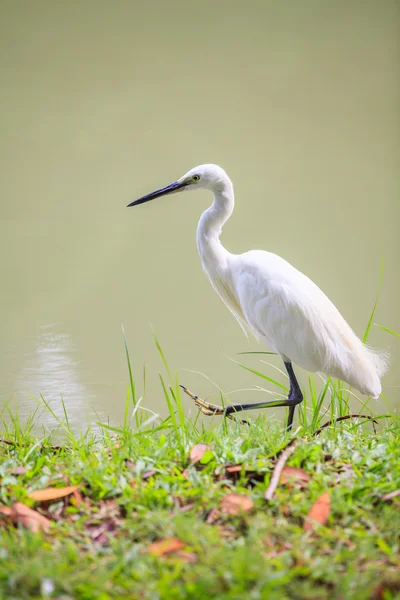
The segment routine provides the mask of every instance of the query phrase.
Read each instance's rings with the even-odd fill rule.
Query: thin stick
[[[381,498],[386,501],[389,500],[390,500],[398,496],[400,496],[400,489],[397,489],[382,496]]]
[[[8,445],[16,446],[20,445],[19,443],[14,441],[3,439],[1,437],[0,442]]]
[[[357,414],[351,414],[349,415],[341,416],[329,421],[322,425],[319,429],[315,431],[313,435],[315,436],[319,434],[325,428],[336,423],[337,422],[354,418],[362,418],[370,420],[375,424],[378,425],[378,421],[371,416],[367,415]]]
[[[7,445],[22,447],[28,447],[31,445],[21,442],[21,443],[14,441],[1,438],[0,439],[0,443],[3,443]],[[50,445],[48,446],[43,445],[38,447],[42,450],[64,450],[62,449],[68,450],[71,448],[67,446]]]
[[[271,479],[270,483],[266,491],[264,496],[266,500],[271,501],[279,482],[280,476],[286,462],[291,455],[294,451],[297,445],[296,440],[292,440],[286,447],[281,454],[279,458],[276,463]]]

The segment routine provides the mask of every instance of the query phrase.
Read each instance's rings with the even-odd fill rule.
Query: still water
[[[313,278],[332,299],[360,336],[364,331],[376,295],[381,257],[385,257],[384,279],[375,321],[399,332],[399,164],[400,152],[399,3],[352,0],[347,2],[250,0],[154,1],[96,0],[57,2],[46,0],[10,2],[0,1],[0,226],[1,264],[0,408],[10,397],[27,416],[41,393],[59,414],[63,396],[72,422],[77,425],[109,417],[115,423],[121,422],[128,379],[121,330],[123,321],[139,390],[144,361],[148,371],[147,407],[162,414],[166,412],[157,376],[162,367],[151,332],[159,337],[172,369],[179,371],[180,379],[199,394],[211,398],[217,388],[195,370],[205,374],[226,392],[250,387],[260,382],[232,362],[240,351],[263,350],[255,341],[247,342],[235,321],[213,292],[201,270],[195,243],[196,222],[211,200],[207,192],[175,196],[127,211],[126,205],[136,197],[172,181],[197,164],[212,161],[223,166],[235,183],[236,209],[223,234],[223,242],[233,253],[261,247],[278,253]],[[392,404],[399,404],[399,340],[374,327],[369,342],[392,350],[392,366],[383,388]],[[248,364],[276,375],[274,368],[259,364],[259,356],[244,357]],[[236,392],[231,399],[248,399],[250,392]]]

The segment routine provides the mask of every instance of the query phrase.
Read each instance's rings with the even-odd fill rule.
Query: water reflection
[[[74,346],[70,334],[60,331],[60,324],[50,324],[41,326],[36,340],[25,347],[23,365],[15,380],[16,396],[21,417],[26,418],[35,409],[41,395],[49,405],[58,418],[64,419],[63,401],[65,406],[71,426],[75,428],[81,427],[94,418],[90,413],[90,405],[96,400],[96,395],[86,386],[82,383],[79,374],[83,371],[78,349]],[[55,426],[54,418],[49,411],[44,411],[40,420],[41,424]]]
[[[163,368],[152,338],[150,322],[173,370],[179,370],[182,383],[211,401],[216,389],[207,381],[184,370],[200,370],[224,390],[247,388],[260,381],[227,359],[238,352],[265,350],[252,339],[247,343],[238,325],[211,289],[201,270],[195,240],[196,222],[211,200],[207,192],[158,202],[131,212],[125,208],[134,198],[177,177],[196,164],[212,161],[222,165],[235,182],[236,209],[223,234],[223,244],[236,254],[256,247],[276,252],[314,280],[333,301],[358,335],[363,335],[377,291],[381,256],[385,257],[384,281],[374,321],[399,332],[399,159],[399,13],[396,2],[252,2],[203,0],[201,7],[181,0],[154,3],[138,2],[36,2],[22,0],[6,3],[0,19],[0,65],[1,89],[0,136],[0,411],[9,396],[17,398],[21,416],[37,405],[31,396],[41,393],[61,415],[63,394],[72,423],[97,422],[96,414],[109,415],[115,425],[122,423],[128,377],[120,326],[124,322],[135,379],[141,389],[143,364],[148,365],[145,406],[165,417],[167,410],[157,371]],[[399,339],[373,327],[369,342],[392,352],[392,367],[383,382],[391,405],[399,403],[398,382]],[[250,367],[259,368],[258,357],[248,357]],[[298,372],[305,386],[308,374]],[[244,391],[236,400],[248,401]]]

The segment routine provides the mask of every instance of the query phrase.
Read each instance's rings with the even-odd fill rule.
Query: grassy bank
[[[0,517],[0,597],[8,600],[31,598],[85,599],[132,598],[219,598],[318,598],[391,599],[400,597],[399,563],[400,497],[392,493],[400,488],[399,426],[394,418],[381,419],[376,426],[362,419],[347,420],[317,432],[318,419],[295,431],[296,443],[288,446],[291,436],[262,416],[246,426],[234,421],[215,419],[209,429],[185,420],[177,393],[165,387],[173,417],[162,424],[148,427],[140,410],[134,411],[118,433],[104,426],[98,434],[75,437],[63,421],[65,444],[57,445],[54,438],[37,439],[29,434],[30,424],[22,431],[17,421],[2,437],[13,443],[0,443],[1,460]],[[280,459],[282,470],[277,480],[277,468]]]
[[[42,405],[56,420],[51,434],[33,435],[37,413],[23,425],[5,406],[0,418],[4,418],[0,446],[0,598],[15,600],[47,598],[87,600],[116,598],[169,599],[354,599],[392,600],[400,597],[399,552],[400,510],[400,427],[398,418],[392,414],[373,415],[369,403],[358,400],[357,415],[348,419],[353,393],[328,379],[319,391],[312,376],[299,409],[297,429],[289,433],[265,414],[242,425],[236,414],[232,419],[214,418],[207,422],[187,419],[181,388],[173,375],[157,342],[166,373],[160,384],[170,415],[163,421],[146,409],[144,397],[138,398],[126,345],[130,381],[123,424],[119,429],[101,422],[96,430],[77,435],[71,429],[66,411],[61,421],[43,398]],[[245,366],[267,387],[275,386],[274,396],[287,395],[287,387],[261,372]]]

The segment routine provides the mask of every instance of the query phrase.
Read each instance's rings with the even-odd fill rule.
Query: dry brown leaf
[[[77,490],[76,489],[73,493],[74,506],[78,507],[82,504],[83,500],[82,494]]]
[[[96,520],[111,519],[118,519],[120,516],[120,509],[118,504],[116,500],[112,498],[98,502],[97,505],[98,510],[95,516]]]
[[[189,504],[180,506],[179,509],[180,512],[187,512],[191,510],[196,507],[196,503],[191,503]]]
[[[174,553],[174,557],[186,563],[192,563],[190,564],[196,563],[198,559],[196,554],[193,552],[182,550],[178,550],[178,551]]]
[[[143,472],[142,477],[143,480],[147,479],[151,477],[157,473],[157,471],[153,469]]]
[[[221,514],[220,510],[216,508],[212,508],[209,513],[206,519],[206,523],[209,524],[213,524],[220,519],[221,515]]]
[[[42,502],[59,499],[69,495],[75,492],[75,491],[81,486],[77,485],[59,488],[49,487],[41,490],[37,490],[28,494],[29,497],[35,501]]]
[[[207,450],[210,450],[210,448],[207,444],[201,443],[194,446],[193,446],[190,452],[190,460],[191,460],[193,464],[195,464],[200,461],[203,457]]]
[[[148,546],[146,550],[149,553],[155,556],[162,556],[166,554],[172,553],[182,549],[186,545],[182,541],[177,538],[166,538],[168,539],[161,540],[153,543]]]
[[[228,526],[229,525],[223,524],[217,524],[216,526],[222,539],[229,541],[237,537],[238,533],[236,529]]]
[[[8,472],[9,472],[13,475],[21,475],[25,474],[27,470],[26,467],[22,466],[17,466],[17,467],[9,469]]]
[[[400,592],[400,579],[396,578],[392,579],[391,578],[381,581],[373,591],[370,597],[371,600],[385,600],[388,598],[392,598],[397,597],[396,592]]]
[[[24,503],[16,502],[11,508],[5,507],[0,508],[0,512],[10,517],[10,518],[14,525],[21,525],[27,529],[29,529],[33,532],[36,533],[42,530],[48,532],[51,522],[51,521],[36,511],[23,504]]]
[[[400,496],[400,489],[397,489],[382,496],[382,499],[386,501],[389,500],[393,500],[391,499],[398,497],[396,496]]]
[[[86,529],[92,540],[100,545],[108,544],[111,535],[114,537],[117,533],[119,522],[114,519],[109,519],[99,524],[89,524]]]
[[[280,483],[284,484],[292,482],[302,485],[310,481],[311,477],[307,472],[300,468],[288,466],[284,466],[284,467],[281,473],[280,479]]]
[[[225,468],[226,473],[234,473],[241,472],[243,468],[243,465],[237,464],[233,465],[227,465]]]
[[[307,519],[304,524],[305,531],[312,530],[315,523],[318,523],[324,525],[327,523],[330,512],[330,497],[329,492],[324,492],[316,501],[311,508],[307,516]]]
[[[248,496],[239,494],[227,494],[222,500],[221,505],[221,509],[224,513],[232,515],[240,514],[242,512],[249,512],[253,507],[253,503],[252,499]]]
[[[0,507],[0,514],[5,514],[3,515],[10,516],[12,513],[12,509],[8,507]]]

